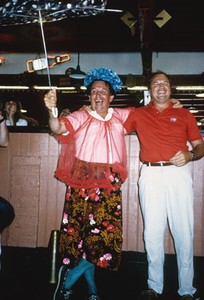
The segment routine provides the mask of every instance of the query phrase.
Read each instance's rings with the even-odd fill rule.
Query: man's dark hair
[[[107,86],[108,84],[109,88],[111,95],[114,95],[115,97],[115,93],[114,89],[113,89],[111,84],[107,81],[100,79],[96,79],[98,80],[94,80],[87,88],[87,94],[90,95],[91,90],[92,86],[95,81],[104,81]]]
[[[151,74],[148,81],[148,87],[150,88],[151,83],[153,79],[156,75],[162,74],[167,77],[171,85],[171,80],[170,76],[166,73],[162,71],[158,70],[158,71],[151,73]]]

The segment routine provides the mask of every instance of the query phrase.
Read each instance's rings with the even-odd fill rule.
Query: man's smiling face
[[[106,82],[99,80],[93,82],[90,92],[90,94],[89,98],[91,102],[91,105],[92,109],[96,111],[101,117],[105,118],[108,112],[108,108],[109,108],[111,102],[113,101],[114,95],[111,95],[110,91],[109,86]]]

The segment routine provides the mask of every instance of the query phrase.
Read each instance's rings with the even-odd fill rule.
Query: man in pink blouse
[[[62,145],[61,151],[55,176],[66,184],[67,188],[63,216],[60,233],[59,249],[63,264],[59,271],[59,278],[53,300],[71,299],[73,292],[72,288],[74,284],[83,274],[87,282],[89,291],[88,300],[98,300],[99,298],[94,276],[95,266],[111,270],[117,270],[120,264],[122,249],[122,203],[121,186],[127,177],[127,160],[123,126],[132,108],[119,109],[109,107],[116,93],[120,90],[122,82],[116,73],[106,68],[100,68],[91,70],[85,77],[84,84],[87,88],[91,106],[90,110],[82,109],[74,112],[65,117],[58,118],[53,115],[53,111],[56,107],[57,103],[56,91],[52,90],[45,96],[44,100],[49,112],[49,124],[50,128]]]

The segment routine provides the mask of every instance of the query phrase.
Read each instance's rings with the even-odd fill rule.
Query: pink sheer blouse
[[[114,173],[117,173],[124,182],[127,177],[127,159],[123,124],[126,120],[132,108],[116,109],[110,108],[105,119],[101,118],[95,111],[89,112],[82,110],[77,111],[66,117],[60,118],[60,121],[64,122],[68,133],[67,135],[56,135],[57,139],[62,143],[61,148],[61,152],[59,157],[57,169],[55,175],[58,179],[75,188],[110,188],[112,178]]]

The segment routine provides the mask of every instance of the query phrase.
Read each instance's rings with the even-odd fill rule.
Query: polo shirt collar
[[[151,100],[148,105],[148,107],[152,109],[156,109],[154,105],[153,100]],[[166,108],[165,109],[165,110],[168,109],[172,108],[174,104],[171,102],[170,102],[168,107]]]

